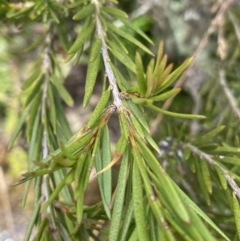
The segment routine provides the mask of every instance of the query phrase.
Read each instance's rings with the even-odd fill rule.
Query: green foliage
[[[190,114],[176,108],[167,111],[162,102],[174,98],[182,90],[176,83],[187,68],[193,64],[194,57],[188,58],[174,69],[164,51],[164,43],[160,42],[156,57],[154,57],[149,45],[153,42],[141,29],[128,20],[128,15],[116,6],[115,1],[92,1],[84,0],[59,2],[50,0],[40,0],[35,2],[26,2],[21,5],[4,2],[1,7],[7,12],[0,10],[0,15],[7,24],[13,23],[29,29],[29,23],[38,23],[43,27],[42,36],[34,40],[28,51],[37,51],[38,55],[33,62],[28,78],[22,84],[21,102],[22,110],[16,127],[9,144],[10,149],[22,134],[28,143],[28,170],[15,185],[26,183],[23,204],[27,198],[30,182],[35,188],[34,210],[26,230],[24,241],[30,240],[34,227],[38,228],[33,240],[109,240],[113,241],[136,240],[144,241],[151,240],[233,240],[235,233],[240,238],[239,217],[239,203],[240,193],[238,185],[240,181],[238,170],[239,166],[239,139],[235,127],[238,123],[235,117],[231,128],[226,121],[229,111],[224,109],[225,113],[214,127],[207,123],[219,110],[216,93],[219,87],[212,88],[208,82],[202,87],[201,94],[205,97],[206,112],[203,116],[198,113]],[[88,60],[83,107],[88,106],[100,72],[104,72],[107,80],[103,85],[101,95],[88,120],[76,134],[72,136],[61,100],[69,106],[73,105],[73,99],[64,87],[64,75],[62,71],[62,61],[80,63],[85,53]],[[94,168],[97,172],[95,176],[100,193],[101,201],[91,205],[85,205],[84,198]],[[181,118],[205,121],[206,115],[208,119],[204,131],[193,136],[185,126]],[[160,126],[164,134],[158,136],[150,131],[152,113],[166,115],[165,120]],[[110,119],[115,112],[118,116],[119,136],[116,145],[111,145],[110,128]],[[226,95],[226,101],[235,112],[236,106],[232,101],[225,82],[220,82]],[[114,169],[116,165],[120,166],[116,187],[114,183]],[[129,53],[129,47],[137,49],[134,59]],[[145,54],[152,55],[149,63],[145,66]],[[226,210],[231,212],[232,220],[226,220]],[[72,26],[76,27],[77,33],[71,34]],[[118,26],[115,21],[121,21],[122,27]],[[140,41],[138,37],[142,37],[147,44]],[[229,227],[235,225],[233,232]],[[221,79],[225,77],[221,71]]]

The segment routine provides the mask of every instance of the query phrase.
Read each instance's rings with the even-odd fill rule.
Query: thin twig
[[[228,99],[228,100],[233,111],[235,113],[239,120],[240,120],[240,109],[238,108],[238,104],[234,96],[229,88],[227,84],[225,70],[221,69],[219,71],[219,82],[222,87],[227,99]]]
[[[185,146],[186,146],[194,153],[206,160],[209,164],[213,166],[215,165],[219,167],[226,179],[229,185],[235,193],[236,195],[239,199],[240,201],[240,189],[236,183],[233,179],[224,168],[215,161],[211,156],[204,152],[200,150],[196,147],[190,144],[186,144]]]
[[[43,88],[42,98],[41,107],[41,118],[44,126],[43,130],[42,149],[42,157],[43,159],[47,157],[49,153],[47,139],[47,133],[45,124],[46,120],[46,102],[48,89],[49,79],[49,71],[51,67],[51,64],[49,54],[50,49],[51,39],[49,34],[48,33],[45,39],[46,46],[44,50],[43,63],[43,69],[45,74],[45,78]],[[42,186],[43,200],[46,201],[48,200],[47,182],[46,177],[47,176],[43,176],[43,182]],[[47,211],[48,213],[50,212],[50,208],[48,207]]]
[[[183,84],[185,80],[187,75],[194,65],[198,57],[207,44],[208,42],[209,37],[215,30],[218,25],[219,21],[221,21],[222,17],[232,1],[233,0],[223,0],[223,1],[219,10],[215,17],[211,22],[210,26],[209,27],[203,36],[200,42],[193,55],[195,57],[192,62],[185,71],[182,75],[180,79],[178,80],[174,86],[174,88],[181,87]],[[157,129],[163,117],[163,113],[159,113],[157,117],[152,124],[151,127],[150,133],[153,134]],[[166,111],[170,106],[174,99],[174,97],[167,99],[162,108]]]
[[[110,60],[108,52],[108,48],[105,40],[106,36],[106,34],[104,30],[100,19],[97,13],[95,17],[96,17],[96,29],[98,37],[102,40],[102,46],[101,50],[104,63],[106,76],[107,76],[112,89],[112,92],[115,106],[116,106],[118,111],[120,110],[120,106],[122,106],[123,105],[121,99],[120,100],[120,95],[116,81],[116,78],[110,64]],[[98,12],[98,5],[96,5],[97,12]],[[95,0],[94,3],[95,5]]]
[[[231,21],[232,21],[236,35],[239,42],[240,44],[240,29],[239,22],[237,22],[237,20],[235,16],[229,11],[228,10],[228,14],[229,16]]]

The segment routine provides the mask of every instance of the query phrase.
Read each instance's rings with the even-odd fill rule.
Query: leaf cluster
[[[25,203],[31,182],[34,186],[35,192],[34,211],[28,224],[24,241],[29,240],[34,226],[38,226],[34,240],[100,240],[141,240],[233,240],[227,237],[230,224],[237,225],[233,232],[240,236],[239,227],[239,204],[240,192],[237,184],[240,180],[238,175],[239,149],[228,144],[221,136],[228,128],[224,125],[220,125],[196,136],[186,135],[187,131],[183,124],[180,129],[168,123],[167,131],[171,137],[156,143],[150,131],[148,113],[153,111],[169,116],[174,120],[189,119],[205,119],[204,115],[179,113],[167,110],[160,106],[161,102],[174,97],[182,90],[173,86],[194,59],[188,58],[172,71],[173,65],[168,63],[168,58],[164,51],[164,44],[160,42],[156,58],[152,58],[145,68],[140,50],[153,56],[152,51],[134,36],[139,35],[152,45],[148,36],[130,21],[127,14],[110,1],[90,1],[86,0],[72,1],[62,4],[55,1],[40,0],[29,5],[25,3],[21,5],[3,3],[8,9],[5,17],[18,24],[27,21],[34,23],[39,22],[44,26],[44,33],[27,51],[37,49],[40,53],[33,63],[31,76],[23,82],[21,98],[22,110],[19,120],[9,145],[11,148],[22,131],[29,145],[28,156],[28,170],[17,184],[27,183],[22,201]],[[88,53],[88,64],[83,105],[87,107],[94,89],[98,72],[103,71],[105,75],[101,96],[88,121],[76,134],[72,136],[64,111],[61,100],[72,106],[73,101],[63,84],[63,79],[58,52],[60,48],[65,61],[79,63],[84,53]],[[84,194],[93,175],[97,180],[101,201],[93,205],[85,205]],[[113,113],[117,113],[120,130],[120,135],[113,149],[109,132],[109,122]],[[78,26],[76,39],[71,42],[68,34],[63,34],[69,14]],[[223,206],[228,208],[236,220],[224,221],[219,227],[214,223],[220,215],[222,219],[230,217],[224,213]],[[210,100],[216,99],[216,89],[203,86],[202,94],[209,92]],[[139,49],[133,59],[129,53],[126,43]],[[116,165],[120,166],[116,187],[113,181],[114,174],[113,169]],[[126,76],[119,68],[118,62],[125,67]],[[117,26],[115,20],[121,22],[125,29]],[[210,211],[206,207],[212,203],[215,208]],[[211,101],[209,111],[213,109]]]

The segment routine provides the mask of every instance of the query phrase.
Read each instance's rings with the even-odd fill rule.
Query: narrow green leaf
[[[144,139],[145,135],[144,136],[144,132],[142,128],[142,127],[137,118],[135,118],[135,117],[132,113],[130,116],[131,118],[131,122],[132,120],[133,125],[135,128],[140,137]]]
[[[236,224],[237,231],[238,237],[239,239],[240,237],[240,210],[238,201],[236,197],[235,193],[232,194],[233,200],[232,198],[233,206],[233,212]]]
[[[12,134],[12,136],[10,140],[8,145],[8,149],[12,148],[13,145],[19,134],[22,129],[22,127],[29,113],[31,106],[32,105],[30,105],[26,107],[23,111],[20,117],[18,123],[17,121],[17,125],[14,130]]]
[[[74,43],[71,47],[68,52],[68,54],[72,54],[77,52],[80,48],[81,49],[84,44],[89,37],[91,35],[95,28],[95,23],[94,21],[90,21],[90,23],[86,20],[84,25],[83,26],[83,27],[79,33],[77,37],[77,38]]]
[[[70,160],[67,158],[60,158],[62,157],[54,158],[53,156],[53,162],[57,164],[55,165],[57,165],[61,167],[71,167],[75,165],[76,163],[76,159],[74,160]]]
[[[137,85],[132,85],[128,88],[127,92],[130,93],[139,93],[139,89]]]
[[[216,171],[218,176],[223,189],[226,190],[227,188],[227,184],[228,186],[227,181],[223,173],[223,172],[218,165],[215,164],[214,167]]]
[[[139,121],[146,131],[149,133],[149,127],[147,122],[143,111],[135,104],[130,100],[128,101],[127,102],[127,103],[135,116]]]
[[[44,217],[42,221],[41,219],[41,222],[39,226],[38,225],[38,230],[36,231],[38,231],[34,238],[34,241],[40,241],[42,237],[42,235],[44,231],[44,230],[46,227],[48,222],[48,218],[46,216],[45,219]]]
[[[82,45],[82,47],[76,52],[76,56],[74,62],[75,65],[79,64],[82,53],[83,53],[84,45]],[[71,59],[70,57],[69,60]],[[67,60],[66,62],[68,62]]]
[[[41,208],[41,211],[47,210],[45,209],[56,199],[60,192],[64,187],[66,185],[66,181],[69,175],[71,175],[71,173],[75,171],[74,170],[73,168],[61,181],[55,188],[52,192],[47,201],[45,202]]]
[[[33,165],[33,161],[35,160],[36,156],[36,151],[38,150],[37,146],[38,141],[38,137],[40,141],[41,140],[42,130],[42,126],[40,121],[41,115],[40,117],[40,112],[37,112],[37,114],[35,118],[33,126],[31,139],[29,144],[28,157],[28,169],[30,169]],[[39,158],[39,156],[36,157]]]
[[[84,151],[83,152],[82,151],[80,155],[79,155],[77,163],[76,162],[75,172],[74,177],[75,175],[75,179],[77,182],[78,184],[80,181],[81,175],[82,169],[83,171],[84,163],[87,161],[85,161],[87,157],[87,153],[88,152]]]
[[[126,240],[131,241],[136,241],[140,240],[138,237],[138,235],[137,228],[133,228],[135,229],[133,230],[131,236]]]
[[[120,225],[122,217],[123,207],[125,196],[126,182],[127,184],[128,167],[129,163],[128,160],[129,156],[129,152],[128,149],[124,152],[121,164],[120,169],[117,186],[116,189],[116,194],[113,208],[112,219],[110,224],[109,239],[109,240],[113,241],[117,241],[120,233]]]
[[[27,53],[33,50],[39,46],[44,40],[46,37],[45,35],[42,35],[40,36],[34,41],[24,49],[24,52]],[[40,69],[39,71],[34,71],[35,75],[37,72],[40,73]]]
[[[136,68],[135,64],[128,55],[127,55],[122,51],[121,51],[118,49],[114,48],[110,48],[111,53],[124,65],[130,70],[134,73],[136,74]]]
[[[140,48],[147,53],[150,53],[148,54],[152,55],[154,54],[139,41],[135,38],[131,36],[131,35],[120,29],[115,26],[109,22],[107,24],[108,28],[120,36],[126,39],[134,44]]]
[[[35,80],[33,84],[28,88],[26,90],[22,91],[21,96],[23,96],[24,107],[28,106],[33,100],[36,95],[40,92],[41,92],[43,82],[46,77],[47,76],[41,75],[41,77],[39,79]]]
[[[157,229],[159,229],[158,225],[154,216],[150,211],[149,217],[150,215],[149,220],[149,239],[152,241],[158,241],[158,234]]]
[[[91,4],[93,3],[90,4],[86,6],[78,12],[78,13],[73,16],[73,20],[80,20],[90,15],[94,12],[95,8],[95,4]]]
[[[26,228],[24,237],[23,241],[29,241],[34,227],[35,221],[37,217],[39,214],[40,208],[40,204],[41,204],[40,202],[34,207],[33,212],[30,218],[30,220],[28,220],[27,228]]]
[[[222,155],[232,155],[234,154],[239,156],[240,154],[240,149],[238,147],[224,146],[218,146],[217,148],[211,151],[208,151],[208,153]],[[226,160],[227,162],[227,159]],[[229,160],[230,162],[230,159]]]
[[[50,11],[50,16],[51,14],[53,21],[54,19],[56,23],[59,24],[60,22],[58,16],[57,18],[57,14],[53,9],[53,8],[49,6],[48,9],[49,13]]]
[[[121,20],[125,25],[133,30],[147,41],[151,44],[153,45],[153,41],[139,28],[136,26],[131,22],[129,20],[121,19]]]
[[[42,95],[41,90],[37,95],[36,97],[35,95],[33,102],[32,100],[31,108],[29,112],[27,127],[26,134],[28,142],[30,142],[32,135],[33,128],[35,120],[36,116],[37,118],[37,113],[40,109],[41,105],[41,99]]]
[[[198,148],[205,151],[214,150],[220,146],[216,143],[207,143],[209,144],[205,144],[198,146]]]
[[[54,94],[56,93],[54,93],[52,84],[49,84],[48,87],[48,93],[49,105],[50,111],[51,109],[49,116],[53,129],[54,134],[56,135],[57,133],[57,112],[55,103]],[[59,114],[61,114],[60,112]]]
[[[164,71],[160,77],[159,75],[159,78],[157,82],[156,89],[155,87],[155,92],[153,93],[157,94],[161,92],[161,87],[164,82],[169,75],[173,67],[173,64],[169,64]]]
[[[167,55],[165,54],[161,60],[158,66],[155,66],[155,71],[154,69],[153,75],[158,77],[159,80],[164,71],[166,67],[167,61]]]
[[[129,89],[130,85],[129,84],[125,79],[117,68],[110,62],[110,64],[116,78],[118,86],[121,90],[122,91],[127,91],[125,90]]]
[[[119,155],[120,157],[118,159],[118,161],[123,154],[128,144],[128,140],[126,140],[125,135],[124,133],[121,133],[121,135],[116,145],[115,154],[115,155]]]
[[[191,171],[194,173],[196,172],[195,160],[193,159],[195,158],[191,153],[190,156],[187,160]]]
[[[161,152],[158,145],[156,143],[150,134],[145,130],[143,130],[145,138],[144,136],[144,138],[151,146],[159,155]]]
[[[128,15],[123,11],[119,9],[113,7],[109,7],[108,6],[104,7],[101,7],[101,11],[102,11],[113,16],[117,18],[123,18],[127,19],[128,17]]]
[[[180,188],[173,182],[174,187],[175,185],[176,190],[180,196],[185,202],[188,207],[192,209],[207,223],[217,232],[226,240],[230,241],[226,235],[219,229],[207,215],[193,202]]]
[[[83,190],[81,185],[80,184],[81,189],[79,191],[79,195],[77,195],[76,213],[77,221],[77,225],[78,227],[81,223],[83,215],[84,199],[84,190]]]
[[[240,163],[240,159],[237,157],[222,156],[218,157],[220,158],[216,158],[219,162],[230,163],[228,164],[238,165],[239,167]]]
[[[212,187],[211,178],[209,170],[208,165],[205,160],[204,161],[201,157],[200,164],[202,173],[204,182],[206,187],[207,187],[208,192],[211,194],[212,192]]]
[[[61,101],[59,97],[55,92],[57,92],[53,87],[53,91],[54,101],[57,117],[57,135],[60,141],[61,141],[64,143],[65,143],[72,137],[72,133],[69,126],[67,119],[65,115],[65,112],[62,105]],[[58,133],[60,132],[61,134]]]
[[[72,53],[68,53],[68,54],[66,58],[65,63],[69,62],[76,54],[76,52]],[[83,45],[82,47],[80,46],[81,53],[82,53]]]
[[[167,91],[166,92],[156,96],[151,97],[152,100],[155,101],[163,101],[172,97],[178,94],[181,90],[181,88],[174,88],[174,89]]]
[[[137,52],[136,51],[135,60],[136,66],[137,78],[139,89],[140,94],[141,96],[145,96],[145,95],[147,88],[146,81],[144,75],[144,71],[142,62],[140,54]]]
[[[126,114],[127,116],[127,112],[123,110],[125,109],[121,108],[120,111],[119,116],[120,120],[120,124],[121,128],[122,131],[125,136],[126,140],[128,140],[129,136],[129,124]]]
[[[106,171],[119,161],[123,154],[127,146],[127,143],[124,133],[122,133],[117,143],[115,151],[113,157],[112,161],[104,168],[96,174],[98,175]]]
[[[201,115],[190,114],[186,114],[171,112],[157,107],[153,105],[148,105],[147,107],[156,111],[167,115],[176,117],[180,118],[195,119],[206,119],[206,117]]]
[[[206,226],[204,222],[202,222],[202,221],[198,215],[190,209],[189,212],[191,220],[191,223],[189,229],[187,230],[188,232],[191,236],[193,240],[205,241],[206,240],[213,241],[217,241],[214,237],[210,232]]]
[[[29,78],[24,81],[22,85],[22,89],[24,90],[30,87],[34,82],[39,80],[42,76],[42,74],[40,70],[36,71],[34,71],[34,72]]]
[[[73,2],[68,5],[68,8],[74,8],[80,5],[85,4],[90,1],[86,0],[78,0],[77,2]]]
[[[119,241],[125,241],[128,233],[132,218],[133,214],[133,206],[132,199],[129,203],[128,208],[127,206],[126,214],[123,220],[123,224],[120,235]]]
[[[159,90],[160,91],[164,90],[165,89],[171,85],[182,73],[191,63],[193,59],[193,57],[186,59],[177,69],[168,76],[161,86]]]
[[[147,90],[145,96],[147,97],[151,96],[153,91],[154,91],[156,83],[156,77],[154,80],[153,75],[153,71],[155,60],[153,59],[152,58],[147,67],[146,79],[147,85]]]
[[[172,184],[172,181],[163,170],[158,162],[155,157],[145,144],[146,143],[142,142],[137,136],[136,140],[140,147],[139,150],[145,158],[147,161],[147,163],[152,171],[157,176],[159,176],[158,181],[159,179],[159,183],[161,183],[161,191],[164,191],[169,203],[170,203],[172,208],[180,219],[187,223],[190,223],[190,219],[186,208],[178,194],[177,194],[175,189]]]
[[[149,105],[153,103],[153,100],[149,98],[141,98],[133,96],[131,99],[133,103],[137,104],[140,105],[138,104],[143,105]]]
[[[171,217],[167,211],[164,211],[164,215],[172,228],[171,229],[169,228],[167,227],[162,231],[165,235],[166,236],[166,240],[174,240],[176,239],[168,236],[172,235],[171,236],[173,235],[171,231],[171,230],[176,230],[181,237],[185,240],[187,241],[191,241],[194,239],[190,238],[189,234],[189,226],[186,230],[184,225],[179,224],[176,220]]]
[[[100,54],[101,49],[102,45],[102,40],[99,38],[95,38],[92,43],[90,55],[90,62],[94,62]]]
[[[110,210],[109,205],[106,200],[104,193],[104,189],[103,174],[101,173],[106,167],[104,169],[103,164],[103,162],[102,157],[100,152],[100,148],[97,148],[95,156],[95,164],[96,170],[98,174],[97,176],[98,180],[99,187],[101,196],[104,209],[108,218],[111,219],[111,214]]]
[[[108,31],[107,20],[105,17],[106,16],[99,15],[103,28],[103,29],[106,33]]]
[[[133,174],[132,178],[133,178],[132,182],[133,198],[133,204],[134,214],[136,225],[137,232],[139,241],[147,241],[148,239],[147,231],[146,226],[146,219],[144,211],[143,193],[142,186],[142,182],[141,177],[136,163],[134,160],[133,165]]]
[[[196,167],[196,171],[198,182],[200,186],[201,193],[202,193],[208,205],[210,205],[210,200],[209,193],[202,174],[201,170],[201,166],[200,164],[201,160],[198,158],[195,162]]]
[[[163,47],[164,49],[164,42],[162,41],[160,41],[157,54],[157,58],[155,67],[154,71],[154,75],[156,74],[159,64],[162,59],[164,50]]]
[[[85,87],[85,92],[83,102],[83,107],[85,108],[89,101],[92,95],[93,90],[96,82],[97,76],[99,70],[100,64],[100,53],[94,62],[90,62],[88,65],[86,80]]]
[[[163,215],[161,211],[161,206],[159,201],[155,195],[155,193],[150,183],[150,179],[151,180],[147,173],[145,163],[141,155],[139,150],[139,146],[136,143],[133,137],[131,137],[132,150],[132,154],[134,158],[134,162],[137,163],[138,168],[140,172],[144,184],[144,188],[145,190],[147,195],[148,201],[152,210],[152,211],[160,225],[162,225],[161,219],[162,220],[163,219]]]
[[[102,143],[102,154],[103,168],[107,166],[111,161],[111,151],[110,140],[109,131],[107,126],[106,124],[103,128]],[[106,170],[103,174],[102,172],[103,186],[104,196],[108,207],[110,207],[112,196],[112,170],[110,169],[108,170]]]
[[[92,128],[95,124],[101,115],[108,102],[110,95],[110,87],[105,91],[104,91],[101,97],[92,114],[87,124],[88,129],[89,128]]]
[[[113,45],[117,46],[127,54],[128,54],[128,51],[124,44],[120,41],[120,40],[114,33],[110,31],[109,33],[108,31],[108,33],[111,38],[111,39],[110,41],[108,37],[107,41],[108,43],[113,42],[115,42],[115,44]]]
[[[73,100],[71,96],[63,85],[57,78],[56,76],[52,76],[52,81],[58,92],[61,97],[67,105],[72,106],[73,106]],[[54,104],[53,102],[52,104]]]
[[[205,143],[210,141],[208,140],[210,140],[216,136],[217,136],[217,134],[221,132],[225,127],[226,126],[219,126],[217,127],[211,131],[201,136],[197,136],[199,137],[194,141],[192,142],[194,146],[194,143],[199,144],[197,145],[202,144],[207,144]]]

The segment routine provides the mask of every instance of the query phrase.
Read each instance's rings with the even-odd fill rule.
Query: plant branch
[[[221,86],[222,87],[227,99],[228,99],[229,102],[231,107],[238,118],[240,121],[240,109],[238,108],[238,104],[234,96],[229,88],[227,84],[225,70],[221,69],[219,72],[219,82]]]
[[[102,40],[102,46],[101,50],[105,68],[106,76],[107,76],[111,87],[115,106],[116,106],[119,113],[120,109],[120,105],[121,107],[123,105],[120,97],[120,93],[116,82],[116,78],[112,69],[110,65],[110,60],[108,52],[108,48],[105,40],[106,36],[106,34],[104,30],[100,19],[97,13],[96,16],[96,29],[98,37]],[[98,5],[96,5],[97,11],[98,9]],[[95,5],[95,0],[94,3]]]
[[[185,146],[186,146],[194,153],[199,156],[200,156],[207,161],[210,165],[214,166],[215,165],[219,167],[226,179],[229,185],[235,193],[236,195],[239,199],[240,201],[240,189],[236,183],[230,175],[228,174],[227,170],[226,170],[213,159],[212,158],[211,156],[204,152],[200,150],[196,147],[190,144],[186,144]]]
[[[228,11],[228,15],[229,15],[231,21],[232,21],[235,31],[237,38],[240,44],[240,28],[239,23],[238,23],[236,18],[232,12]]]
[[[43,159],[47,157],[49,153],[48,147],[46,126],[46,102],[48,89],[49,79],[49,72],[51,65],[49,54],[50,49],[51,39],[49,34],[46,35],[45,42],[46,46],[44,50],[43,63],[43,70],[45,74],[45,78],[44,80],[42,96],[41,109],[41,119],[43,123],[43,130],[42,149],[42,157]],[[48,196],[47,183],[46,184],[47,180],[46,174],[44,177],[43,175],[43,185],[42,189],[43,197],[43,201],[47,201],[48,200]],[[50,213],[50,209],[48,206],[47,211],[49,213]]]
[[[46,101],[48,88],[49,80],[49,70],[51,65],[50,63],[50,59],[49,55],[51,39],[48,33],[45,39],[46,46],[44,50],[43,63],[43,70],[45,74],[45,78],[43,88],[42,98],[41,107],[41,117],[43,124],[47,124],[45,123],[46,119]],[[47,137],[46,129],[45,126],[43,131],[42,150],[42,157],[45,158],[48,156],[48,152]]]
[[[208,42],[209,37],[215,30],[222,18],[225,12],[228,8],[232,1],[233,0],[223,0],[221,4],[220,8],[214,19],[211,22],[211,23],[209,27],[203,36],[195,51],[193,55],[195,57],[191,63],[188,67],[184,72],[181,77],[176,83],[173,88],[181,87],[183,84],[189,72],[193,67],[198,57],[207,44]],[[157,117],[152,124],[151,127],[150,133],[153,134],[157,129],[163,117],[163,113],[159,113]],[[162,109],[166,110],[169,108],[173,101],[175,97],[172,97],[167,100],[164,104],[162,108]]]

